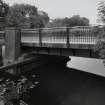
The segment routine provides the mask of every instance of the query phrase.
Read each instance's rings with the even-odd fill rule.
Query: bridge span
[[[94,47],[97,42],[96,33],[95,35],[94,27],[84,26],[86,27],[64,27],[48,28],[30,29],[21,29],[9,28],[4,31],[1,31],[0,34],[0,40],[1,46],[4,45],[5,45],[5,56],[3,60],[3,64],[6,65],[14,62],[15,61],[19,60],[23,53],[31,53],[36,55],[37,56],[41,56],[43,60],[47,58],[48,61],[59,62],[57,61],[63,60],[64,63],[67,63],[69,56],[90,57],[88,58],[99,58],[98,54],[93,50]],[[5,67],[9,68],[7,66]],[[5,69],[4,66],[3,69]]]
[[[95,34],[94,29],[93,27],[60,27],[56,28],[51,28],[33,29],[25,29],[21,30],[21,42],[23,47],[24,45],[24,48],[32,49],[35,53],[42,54],[56,55],[65,56],[71,56],[88,57],[94,57],[98,58],[98,56],[93,50],[94,46],[97,42],[97,39]]]

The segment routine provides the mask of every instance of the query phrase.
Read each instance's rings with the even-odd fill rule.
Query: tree
[[[54,19],[45,26],[47,27],[66,27],[66,26],[69,22],[69,18],[58,18]]]
[[[38,11],[38,15],[36,16],[32,15],[30,16],[31,28],[35,28],[33,27],[40,28],[38,27],[42,28],[40,27],[45,27],[45,26],[49,21],[49,17],[47,13],[43,11]]]
[[[21,4],[16,4],[12,6],[11,6],[8,13],[7,18],[6,16],[7,22],[7,26],[10,27],[16,27],[25,28],[29,28],[30,26],[30,22],[27,16],[30,15],[37,15],[37,8],[33,6]]]
[[[50,18],[49,17],[47,13],[43,11],[38,11],[39,19],[42,20],[43,24],[44,22],[44,25],[48,24]]]
[[[44,27],[46,23],[46,21],[49,21],[49,19],[48,15],[45,15],[48,13],[43,12],[43,15],[40,15],[38,12],[37,8],[34,6],[27,4],[16,4],[12,6],[11,6],[9,10],[8,14],[6,18],[7,22],[7,26],[9,27],[13,27],[26,28],[35,28]]]
[[[9,6],[4,2],[1,0],[0,1],[0,17],[5,17],[7,15]]]
[[[63,18],[57,18],[53,20],[51,21],[53,22],[48,23],[47,27],[64,27],[69,26],[67,27],[80,26],[88,26],[89,24],[89,19],[88,19],[84,17],[80,17],[79,15],[75,15],[70,18],[67,17]]]
[[[0,30],[3,30],[5,27],[6,22],[6,18],[8,11],[9,7],[6,3],[1,0],[0,1]]]
[[[88,19],[84,17],[80,17],[79,15],[75,15],[71,17],[69,22],[68,26],[72,26],[70,27],[75,26],[88,26],[89,24],[89,19]]]
[[[98,22],[105,23],[105,1],[100,1],[98,5],[99,5],[98,10]]]
[[[98,40],[95,46],[94,50],[99,53],[99,55],[103,60],[104,58],[104,65],[105,63],[105,26],[100,27],[99,25],[97,28],[96,26],[97,33],[96,31],[97,36],[97,40]],[[104,24],[105,24],[105,1],[100,1],[98,5],[99,5],[98,10],[98,22],[100,22]]]

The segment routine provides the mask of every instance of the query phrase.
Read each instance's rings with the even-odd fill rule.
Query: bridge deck
[[[21,44],[23,47],[38,48],[42,48],[41,51],[44,47],[46,51],[46,48],[50,48],[50,50],[55,48],[55,49],[59,48],[57,49],[66,49],[68,50],[73,49],[77,50],[75,51],[76,53],[78,49],[79,51],[80,52],[87,52],[88,49],[89,51],[93,49],[93,48],[97,42],[97,40],[96,36],[94,32],[94,28],[92,27],[61,27],[57,28],[51,28],[29,29],[22,29],[21,32]],[[3,34],[5,36],[3,32],[0,33],[1,37],[2,36],[1,40],[2,38],[3,39]],[[3,40],[2,40],[1,42],[2,44]],[[82,51],[85,50],[87,51]],[[74,55],[76,54],[71,54]],[[80,55],[80,53],[78,54]],[[82,57],[82,53],[81,54]]]

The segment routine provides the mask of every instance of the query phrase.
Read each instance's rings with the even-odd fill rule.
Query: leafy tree
[[[9,10],[8,14],[6,18],[7,22],[7,26],[9,27],[13,27],[26,28],[35,28],[44,27],[44,26],[47,20],[48,22],[49,20],[48,14],[47,16],[46,14],[48,13],[43,12],[43,15],[40,15],[38,12],[37,8],[34,6],[28,4],[24,5],[26,4],[16,4],[12,6],[11,6]],[[48,21],[47,19],[48,17]]]
[[[53,20],[51,21],[53,22],[49,22],[46,27],[64,27],[68,24],[69,20],[69,18],[57,18]]]
[[[45,26],[49,21],[49,17],[47,13],[42,11],[38,11],[38,15],[35,16],[33,15],[30,16],[31,28],[37,27],[36,28],[42,27],[46,27]]]
[[[49,17],[47,13],[43,11],[38,11],[39,19],[42,20],[42,21],[44,24],[45,25],[48,23],[50,18]]]
[[[27,16],[30,15],[36,15],[37,13],[37,8],[33,6],[21,4],[16,4],[10,7],[6,20],[7,18],[7,26],[12,27],[16,27],[25,28],[23,27],[28,28],[30,27],[30,22]]]
[[[4,2],[2,1],[4,0],[0,0],[0,17],[5,17],[7,15],[9,6]]]
[[[7,15],[9,7],[6,3],[1,0],[0,1],[0,30],[3,30],[5,27],[5,23],[6,23],[5,19]]]
[[[76,26],[88,26],[89,24],[89,19],[88,19],[84,17],[80,17],[79,15],[75,15],[70,18],[65,17],[67,18],[60,18],[62,19],[58,18],[51,21],[53,22],[48,23],[47,27],[63,27],[67,26],[71,27]]]
[[[68,25],[71,26],[88,26],[89,24],[89,20],[88,19],[84,17],[80,17],[79,15],[73,15],[75,16],[71,17]]]
[[[95,49],[96,52],[98,52],[101,58],[105,59],[105,26],[101,26],[101,28],[99,25],[97,28],[96,26],[97,33],[96,31],[97,36],[97,40],[98,40],[96,44],[94,49]],[[98,22],[100,22],[104,24],[105,24],[105,1],[101,1],[99,2],[98,13]],[[105,60],[104,63],[105,65]]]
[[[98,5],[98,22],[105,23],[105,1],[100,1]]]

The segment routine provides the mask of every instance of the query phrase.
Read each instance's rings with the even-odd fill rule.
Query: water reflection
[[[83,72],[75,69],[70,69],[65,67],[61,67],[56,65],[56,66],[52,64],[49,64],[45,66],[40,68],[40,69],[32,71],[31,73],[34,74],[36,71],[37,77],[39,74],[40,84],[40,85],[34,89],[32,90],[31,95],[30,101],[32,105],[36,104],[39,105],[45,104],[46,105],[104,105],[105,101],[105,78],[100,77],[92,74]],[[29,76],[29,73],[28,74]]]

